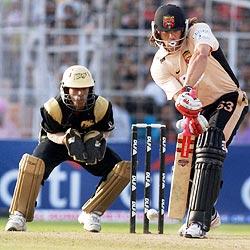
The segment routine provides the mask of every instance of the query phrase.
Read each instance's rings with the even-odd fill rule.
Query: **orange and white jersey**
[[[189,28],[187,36],[182,45],[181,49],[171,54],[162,46],[158,50],[155,55],[150,69],[152,77],[156,84],[160,86],[165,92],[169,101],[183,86],[185,77],[189,61],[197,45],[202,44],[207,44],[213,49],[208,59],[206,69],[199,81],[197,89],[198,98],[200,99],[204,107],[216,101],[218,98],[227,93],[235,91],[239,88],[239,84],[235,76],[227,62],[217,40],[208,25],[204,23],[197,23]]]

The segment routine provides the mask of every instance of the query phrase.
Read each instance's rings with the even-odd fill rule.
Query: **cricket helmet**
[[[185,15],[182,9],[178,6],[171,4],[166,4],[168,5],[163,5],[159,7],[155,13],[154,19],[155,27],[158,31],[173,31],[185,29],[185,22],[186,20]]]
[[[60,94],[63,101],[69,108],[74,110],[76,109],[73,103],[69,94],[69,88],[89,88],[89,92],[88,94],[87,101],[84,108],[79,111],[82,111],[87,110],[92,107],[95,101],[94,92],[93,90],[94,86],[94,81],[92,75],[89,70],[85,67],[81,65],[73,65],[66,69],[63,74],[60,87]]]
[[[94,85],[94,81],[90,72],[86,67],[79,65],[73,65],[65,70],[64,74],[63,72],[62,83],[63,87],[74,88],[82,88],[93,87]]]
[[[178,6],[171,4],[166,4],[161,6],[157,9],[155,13],[154,20],[151,24],[152,32],[153,37],[154,35],[155,41],[157,46],[164,44],[167,49],[169,48],[178,50],[181,46],[180,46],[184,39],[185,39],[188,27],[188,19],[186,19],[185,15],[182,9]],[[160,33],[160,32],[164,32],[179,31],[179,30],[183,32],[182,33],[181,38],[177,40],[173,40],[169,41],[167,45],[164,42],[161,38]]]

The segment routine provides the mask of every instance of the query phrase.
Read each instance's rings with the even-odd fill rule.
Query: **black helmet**
[[[168,5],[163,5],[159,7],[155,13],[154,19],[155,27],[158,31],[172,31],[185,29],[186,25],[185,23],[186,19],[185,15],[182,9],[179,7],[175,5],[171,4],[166,4]]]

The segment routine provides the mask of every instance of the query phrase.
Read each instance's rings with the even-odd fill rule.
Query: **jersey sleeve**
[[[161,88],[162,88],[166,95],[168,100],[171,100],[173,97],[182,87],[181,83],[172,75],[168,72],[167,67],[167,65],[165,65],[155,58],[154,59],[150,69],[151,75],[155,83]]]
[[[99,96],[96,102],[94,110],[95,119],[96,119],[95,129],[99,131],[108,132],[113,130],[114,128],[114,122],[112,106],[111,102],[100,96]]]
[[[212,32],[210,26],[205,23],[197,23],[190,28],[190,32],[188,36],[192,41],[193,42],[195,47],[201,44],[205,44],[209,45],[212,49],[212,51],[214,51],[218,50],[219,46],[219,42],[218,41]]]
[[[42,129],[49,133],[53,133],[64,132],[63,126],[61,125],[62,115],[60,107],[56,100],[56,99],[53,98],[46,102],[43,107],[41,107],[40,111],[42,119],[41,125]]]

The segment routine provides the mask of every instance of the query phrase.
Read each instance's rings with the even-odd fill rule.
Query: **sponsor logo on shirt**
[[[189,50],[185,50],[187,51],[183,51],[185,52],[182,54],[184,59],[187,65],[188,64],[189,64],[190,59],[192,55],[191,54]]]
[[[108,123],[108,128],[109,126],[108,130],[112,130],[114,128],[114,124],[110,121]]]
[[[196,30],[198,31],[194,32],[193,37],[193,39],[198,40],[202,40],[200,39],[205,40],[209,40],[209,30],[207,29],[202,29],[200,30]]]
[[[83,128],[87,128],[95,124],[93,120],[85,120],[81,122],[81,127]]]

